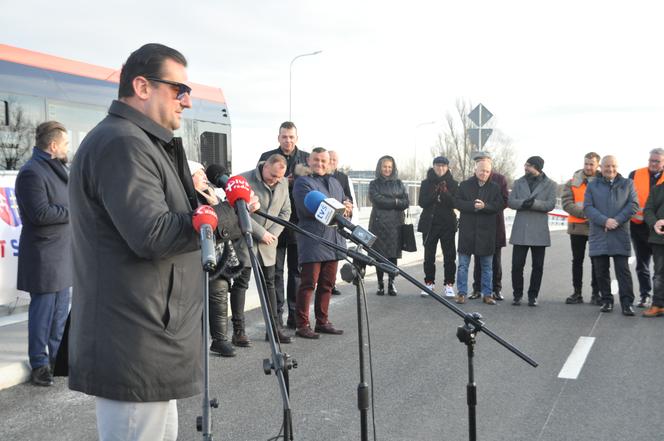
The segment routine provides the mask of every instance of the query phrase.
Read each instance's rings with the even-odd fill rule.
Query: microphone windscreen
[[[319,206],[326,198],[325,194],[319,191],[315,190],[310,192],[305,196],[304,200],[304,204],[308,211],[314,215],[317,211]]]
[[[219,179],[224,176],[228,176],[228,171],[224,166],[217,164],[210,164],[205,171],[208,181],[215,185],[219,186]],[[224,187],[223,185],[220,187]]]
[[[242,176],[234,176],[229,179],[226,186],[225,191],[227,199],[231,206],[235,207],[236,201],[241,200],[245,201],[248,205],[250,202],[250,198],[251,188],[246,179]]]
[[[208,205],[201,205],[194,211],[192,219],[193,226],[196,231],[200,233],[201,226],[205,224],[210,225],[213,230],[217,228],[218,222],[218,218],[213,208]]]

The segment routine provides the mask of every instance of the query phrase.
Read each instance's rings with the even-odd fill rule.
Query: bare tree
[[[468,116],[474,105],[469,101],[458,99],[456,105],[456,114],[446,113],[446,126],[443,133],[439,134],[437,145],[432,148],[432,156],[444,155],[450,160],[450,169],[455,177],[460,180],[465,179],[472,175],[474,168],[473,153],[479,149],[470,142],[469,129],[473,126]],[[511,183],[515,165],[515,152],[511,144],[510,138],[493,126],[493,121],[484,127],[493,128],[493,134],[483,149],[490,152],[492,156],[494,170],[506,176]]]
[[[10,114],[8,126],[0,126],[0,166],[7,170],[17,170],[24,161],[31,148],[35,127],[33,122],[28,119],[22,107],[18,105],[9,107],[13,109]]]

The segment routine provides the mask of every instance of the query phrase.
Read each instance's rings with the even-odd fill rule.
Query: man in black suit
[[[66,165],[69,142],[68,133],[63,125],[54,120],[39,125],[36,130],[36,142],[31,159],[21,168],[16,180],[15,189],[22,225],[19,247],[17,289],[31,293],[28,317],[28,350],[31,369],[31,382],[36,385],[49,386],[54,383],[50,365],[54,364],[61,341],[68,312],[72,282],[71,243],[71,232],[69,224],[68,171]]]

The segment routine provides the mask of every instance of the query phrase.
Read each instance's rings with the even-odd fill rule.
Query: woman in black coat
[[[372,206],[369,224],[369,230],[378,238],[372,247],[396,265],[397,259],[401,257],[401,226],[404,222],[405,217],[404,212],[409,206],[409,199],[405,185],[398,178],[397,166],[392,156],[383,156],[378,161],[375,174],[377,178],[370,182],[369,191],[369,196]],[[377,295],[384,295],[383,271],[377,269],[378,286]],[[389,274],[388,289],[388,295],[398,295],[394,283],[394,276]]]

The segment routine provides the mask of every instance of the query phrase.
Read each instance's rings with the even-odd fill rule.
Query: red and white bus
[[[31,156],[31,148],[34,143],[34,129],[39,123],[50,120],[58,120],[68,129],[71,143],[70,158],[74,154],[86,134],[100,121],[104,118],[111,103],[117,96],[120,68],[108,68],[0,44],[0,307],[15,302],[18,294],[16,290],[16,272],[20,223],[14,195],[14,181],[17,172],[3,169],[17,169]],[[220,88],[192,83],[192,108],[184,112],[182,126],[174,134],[182,138],[187,157],[206,164],[214,163],[224,165],[228,170],[232,170],[231,137],[231,124],[224,94]]]

